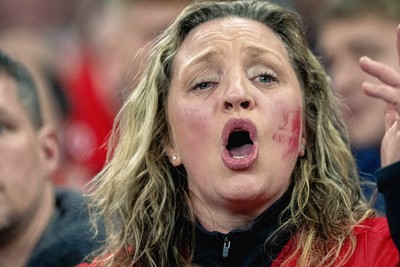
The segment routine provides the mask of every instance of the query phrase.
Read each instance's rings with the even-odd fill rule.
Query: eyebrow
[[[268,56],[271,56],[280,62],[285,62],[285,60],[282,56],[278,54],[274,51],[263,46],[248,46],[250,47],[246,47],[244,52],[249,54],[251,55],[268,54]]]
[[[175,60],[173,67],[173,72],[182,77],[188,78],[188,74],[192,73],[193,70],[197,70],[200,66],[205,67],[205,63],[209,62],[213,60],[217,57],[220,56],[220,53],[214,50],[206,49],[197,54],[194,58],[187,60],[185,58],[183,54],[183,58],[180,67]],[[176,70],[180,70],[177,73]]]
[[[367,50],[367,52],[374,53],[378,53],[382,51],[383,49],[380,44],[376,42],[376,40],[369,38],[367,38],[363,37],[349,42],[349,46],[352,51],[357,52],[361,50],[364,54],[365,50]]]
[[[182,69],[186,70],[187,69],[193,66],[207,62],[211,61],[212,59],[220,55],[219,54],[219,53],[215,51],[211,51],[209,49],[202,51],[202,52],[192,59],[184,62]]]
[[[204,62],[209,62],[211,59],[216,57],[220,55],[220,53],[215,51],[205,50],[190,61],[185,61],[185,64],[183,65],[183,69],[186,69],[191,66],[203,63]],[[266,54],[271,55],[279,61],[284,63],[284,60],[280,55],[273,51],[265,47],[261,46],[248,46],[250,47],[245,47],[244,52],[249,54],[252,55]]]

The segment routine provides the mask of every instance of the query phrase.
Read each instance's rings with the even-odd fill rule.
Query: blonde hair
[[[264,1],[244,1],[220,2],[196,2],[184,9],[180,15],[161,36],[154,41],[141,81],[128,98],[117,117],[109,148],[109,161],[93,182],[92,202],[93,208],[105,220],[107,232],[107,244],[98,257],[100,266],[190,266],[194,245],[194,217],[190,205],[186,173],[183,167],[175,168],[169,163],[164,147],[169,137],[169,128],[166,115],[168,91],[171,74],[171,66],[177,51],[188,33],[199,24],[221,17],[243,17],[263,23],[277,34],[287,49],[291,63],[302,86],[307,144],[305,157],[298,160],[293,173],[294,187],[290,204],[283,212],[291,212],[289,218],[276,233],[288,228],[296,227],[295,241],[291,258],[298,257],[298,266],[339,266],[350,257],[356,244],[352,230],[361,220],[373,215],[373,211],[365,204],[359,189],[357,172],[349,147],[348,138],[328,77],[318,61],[308,47],[301,20],[295,13]],[[350,242],[349,251],[341,252],[344,242]]]

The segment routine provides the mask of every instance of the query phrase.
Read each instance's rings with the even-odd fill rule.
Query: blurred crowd
[[[134,78],[140,69],[140,57],[134,57],[140,49],[166,27],[188,1],[183,0],[167,1],[134,1],[118,0],[114,1],[92,0],[42,0],[34,1],[18,0],[12,1],[0,0],[0,49],[26,65],[32,74],[39,89],[45,121],[57,127],[62,151],[62,162],[60,170],[53,180],[56,185],[77,189],[84,191],[87,183],[103,167],[106,157],[106,142],[115,117],[123,100],[123,96],[134,84]]]

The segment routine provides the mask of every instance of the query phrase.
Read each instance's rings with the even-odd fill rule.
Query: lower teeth
[[[241,156],[233,156],[233,158],[238,159],[246,158],[249,156],[247,155],[243,155]]]

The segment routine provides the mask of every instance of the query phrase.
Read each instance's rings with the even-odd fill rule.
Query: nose
[[[223,99],[223,111],[225,112],[245,110],[253,110],[255,102],[249,91],[249,85],[242,81],[238,81],[230,84],[225,92]]]

